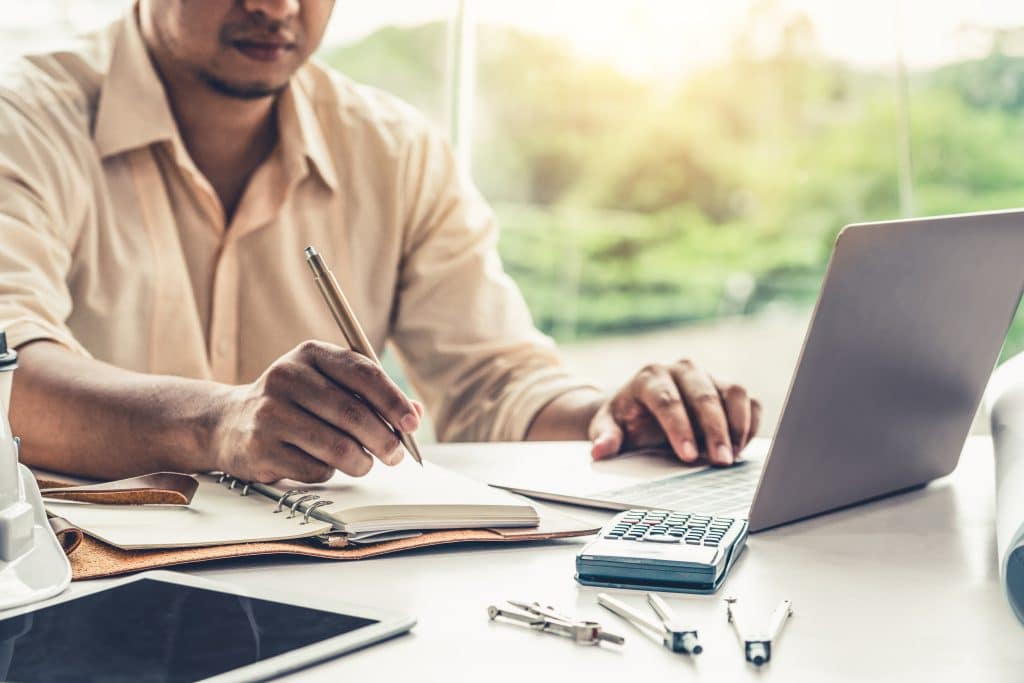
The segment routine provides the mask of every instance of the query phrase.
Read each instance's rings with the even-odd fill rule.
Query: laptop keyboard
[[[596,499],[622,503],[630,506],[668,510],[682,510],[707,514],[746,517],[760,476],[763,460],[749,461],[742,460],[731,468],[710,468],[697,472],[690,472],[597,493],[587,496]]]

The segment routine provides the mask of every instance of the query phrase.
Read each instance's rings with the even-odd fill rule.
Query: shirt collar
[[[138,26],[134,8],[119,22],[119,28],[114,33],[110,67],[101,89],[93,135],[94,142],[102,158],[161,141],[173,140],[178,132],[162,84],[150,59]]]
[[[93,135],[94,143],[102,158],[165,141],[174,142],[179,135],[163,85],[151,61],[137,22],[134,7],[119,23],[119,30],[115,31],[110,66],[100,93]],[[278,103],[278,122],[285,161],[296,175],[305,175],[307,158],[331,191],[338,189],[336,170],[304,78],[304,69],[300,69],[282,93]]]
[[[278,123],[281,139],[282,150],[287,164],[292,168],[308,160],[328,187],[333,191],[338,190],[338,181],[336,171],[321,123],[317,116],[314,103],[309,94],[303,68],[299,70],[282,93],[278,102]]]

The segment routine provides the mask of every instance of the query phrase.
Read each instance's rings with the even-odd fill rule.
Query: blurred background
[[[638,0],[598,3],[591,0],[377,0],[373,3],[338,3],[319,57],[341,72],[404,97],[448,131],[464,164],[496,211],[502,227],[500,247],[506,268],[522,289],[538,325],[559,341],[570,364],[609,388],[625,381],[643,362],[693,358],[715,373],[746,384],[765,403],[765,433],[775,426],[835,235],[850,222],[1024,206],[1024,3],[904,0],[839,3],[822,0]],[[77,32],[97,27],[124,12],[128,0],[35,0],[6,6],[0,32],[0,58],[47,48]],[[1024,349],[1024,318],[1018,315],[1003,357]]]

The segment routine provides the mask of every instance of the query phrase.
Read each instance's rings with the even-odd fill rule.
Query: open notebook
[[[422,468],[408,457],[396,468],[377,464],[366,477],[352,478],[340,473],[323,485],[305,485],[284,481],[272,485],[219,482],[216,475],[198,475],[200,484],[189,506],[125,506],[46,500],[47,511],[71,522],[99,540],[126,550],[196,547],[263,541],[272,541],[345,534],[349,541],[382,541],[427,530],[519,527],[536,527],[540,521],[536,511],[526,500],[426,462]]]

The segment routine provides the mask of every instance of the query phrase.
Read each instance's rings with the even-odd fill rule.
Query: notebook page
[[[334,521],[340,530],[350,533],[381,530],[466,528],[483,528],[505,526],[535,526],[539,520],[536,511],[527,500],[427,462],[421,466],[407,456],[398,466],[390,467],[377,462],[366,476],[355,478],[338,472],[328,483],[314,485],[303,485],[288,481],[279,482],[270,487],[279,495],[291,488],[301,488],[320,496],[320,500],[331,500],[334,504],[318,507],[313,514]]]
[[[288,512],[273,514],[275,504],[264,496],[251,492],[246,496],[240,496],[240,488],[230,489],[209,475],[198,475],[199,485],[190,506],[151,505],[141,506],[103,505],[46,499],[45,506],[48,511],[67,520],[95,538],[125,550],[211,546],[234,543],[294,539],[316,535],[331,530],[331,524],[311,519],[309,524],[301,525],[301,515],[288,520]]]

